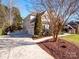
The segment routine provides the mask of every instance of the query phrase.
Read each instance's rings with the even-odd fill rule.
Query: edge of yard
[[[63,39],[73,43],[78,46],[79,46],[79,34],[73,34],[69,35],[61,37]]]

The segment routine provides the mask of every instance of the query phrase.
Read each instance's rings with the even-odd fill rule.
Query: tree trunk
[[[53,36],[53,42],[56,42],[58,39],[58,35],[56,34],[54,35]]]

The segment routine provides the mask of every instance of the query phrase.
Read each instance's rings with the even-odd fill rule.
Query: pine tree
[[[35,21],[34,31],[34,35],[38,35],[39,37],[42,36],[42,27],[41,14],[39,13],[37,13]]]

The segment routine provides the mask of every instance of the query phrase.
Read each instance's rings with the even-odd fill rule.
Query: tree
[[[76,11],[77,18],[75,19],[78,20],[79,20],[79,8],[77,13]]]
[[[13,20],[13,24],[12,24],[15,28],[15,30],[20,30],[21,29],[22,21],[22,16],[21,18],[20,13],[18,9],[14,7],[13,10],[14,19]]]
[[[1,4],[0,5],[0,28],[2,28],[2,33],[3,35],[8,33],[6,32],[7,28],[12,28],[13,31],[14,29],[13,28],[15,27],[16,28],[18,29],[16,30],[21,29],[22,21],[22,16],[21,18],[20,13],[18,9],[14,7],[11,9],[13,9],[12,12],[13,16],[11,17],[15,17],[13,19],[13,24],[11,26],[10,24],[8,16],[9,18],[8,13],[9,10],[8,7]],[[13,25],[14,25],[15,26],[13,26]]]
[[[39,1],[35,0],[32,1],[34,2],[35,1],[34,8],[35,9],[38,11],[38,10],[42,11],[46,10],[44,11],[47,11],[50,22],[49,24],[50,26],[51,32],[53,37],[53,41],[56,42],[58,39],[58,35],[60,31],[61,31],[63,27],[70,18],[72,15],[73,17],[73,13],[74,15],[77,11],[79,7],[79,3],[78,5],[79,1],[79,0],[37,0]],[[41,9],[41,7],[42,7],[42,8]]]
[[[37,13],[35,21],[34,31],[34,35],[38,35],[39,37],[42,36],[42,27],[41,14],[39,13]]]
[[[14,16],[12,12],[13,10],[13,3],[14,1],[13,0],[9,0],[8,3],[8,12],[7,16],[8,14],[9,25],[11,26],[13,22],[13,16]]]
[[[0,5],[2,2],[2,0],[0,0]]]
[[[0,5],[0,27],[2,30],[2,34],[5,27],[6,26],[8,25],[6,24],[7,22],[6,21],[7,9],[8,11],[7,7],[1,4]]]

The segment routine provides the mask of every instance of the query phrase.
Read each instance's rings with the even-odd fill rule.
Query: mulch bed
[[[60,38],[57,42],[49,41],[44,42],[40,43],[39,42],[39,46],[52,56],[56,57],[54,58],[57,59],[79,59],[79,48],[73,44],[69,42],[62,39],[61,41]]]

